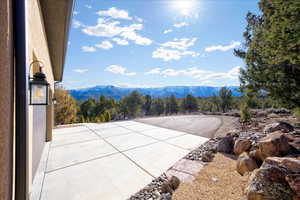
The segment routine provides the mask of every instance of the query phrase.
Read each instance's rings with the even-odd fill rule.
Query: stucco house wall
[[[28,48],[29,64],[37,60],[42,62],[44,67],[43,71],[50,86],[50,90],[54,93],[54,80],[51,61],[47,41],[47,36],[45,32],[43,17],[40,5],[39,0],[29,0],[28,3]],[[43,147],[46,141],[46,134],[38,132],[37,128],[36,126],[34,130],[34,120],[38,119],[42,122],[41,127],[48,126],[48,135],[52,136],[51,135],[52,128],[52,113],[53,107],[51,99],[49,99],[49,104],[47,109],[45,106],[29,106],[29,124],[28,147],[28,187],[29,194],[31,191],[31,187],[33,180],[36,166],[42,153]],[[38,72],[39,68],[38,64],[33,64],[30,71],[30,76],[32,77],[34,73]],[[44,141],[39,139],[39,144],[34,140],[38,137],[44,137]],[[42,109],[46,109],[47,114],[51,115],[47,117],[42,115],[45,110]],[[33,152],[34,148],[38,149],[38,152]],[[36,135],[41,134],[43,135]]]
[[[13,115],[14,111],[13,109],[14,105],[13,84],[13,77],[14,70],[13,70],[12,31],[12,5],[10,0],[1,0],[0,7],[0,74],[0,78],[1,82],[0,87],[0,150],[0,200],[12,200],[13,161],[13,135],[14,131],[13,126]]]

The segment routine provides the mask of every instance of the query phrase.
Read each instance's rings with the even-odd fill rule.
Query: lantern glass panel
[[[47,92],[48,86],[43,84],[32,84],[31,87],[31,103],[34,104],[46,104],[48,103],[47,98]]]

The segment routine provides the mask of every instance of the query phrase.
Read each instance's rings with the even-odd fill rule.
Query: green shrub
[[[300,120],[300,108],[295,108],[293,111],[294,116],[299,120]]]
[[[105,122],[105,117],[102,113],[100,116],[100,120],[101,122]]]
[[[251,119],[251,113],[249,108],[247,104],[243,103],[242,105],[241,103],[240,110],[241,114],[240,116],[240,120],[243,122],[249,122]]]
[[[110,112],[106,112],[105,115],[105,121],[107,122],[111,121],[111,117]]]

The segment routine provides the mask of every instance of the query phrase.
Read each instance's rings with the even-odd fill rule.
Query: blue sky
[[[246,25],[245,16],[248,11],[258,13],[258,0],[121,0],[116,1],[104,0],[76,0],[69,40],[63,83],[66,88],[78,88],[91,87],[97,85],[113,85],[125,87],[156,87],[180,85],[209,85],[213,86],[238,85],[238,76],[239,68],[244,66],[243,61],[233,55],[233,49],[241,47],[243,40],[242,36]]]

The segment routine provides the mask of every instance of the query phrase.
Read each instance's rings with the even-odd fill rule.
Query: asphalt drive
[[[222,120],[219,118],[211,116],[201,115],[181,115],[177,116],[153,117],[136,119],[135,121],[157,126],[174,130],[187,132],[188,133],[192,134],[209,138],[213,138],[214,134],[222,124]]]

